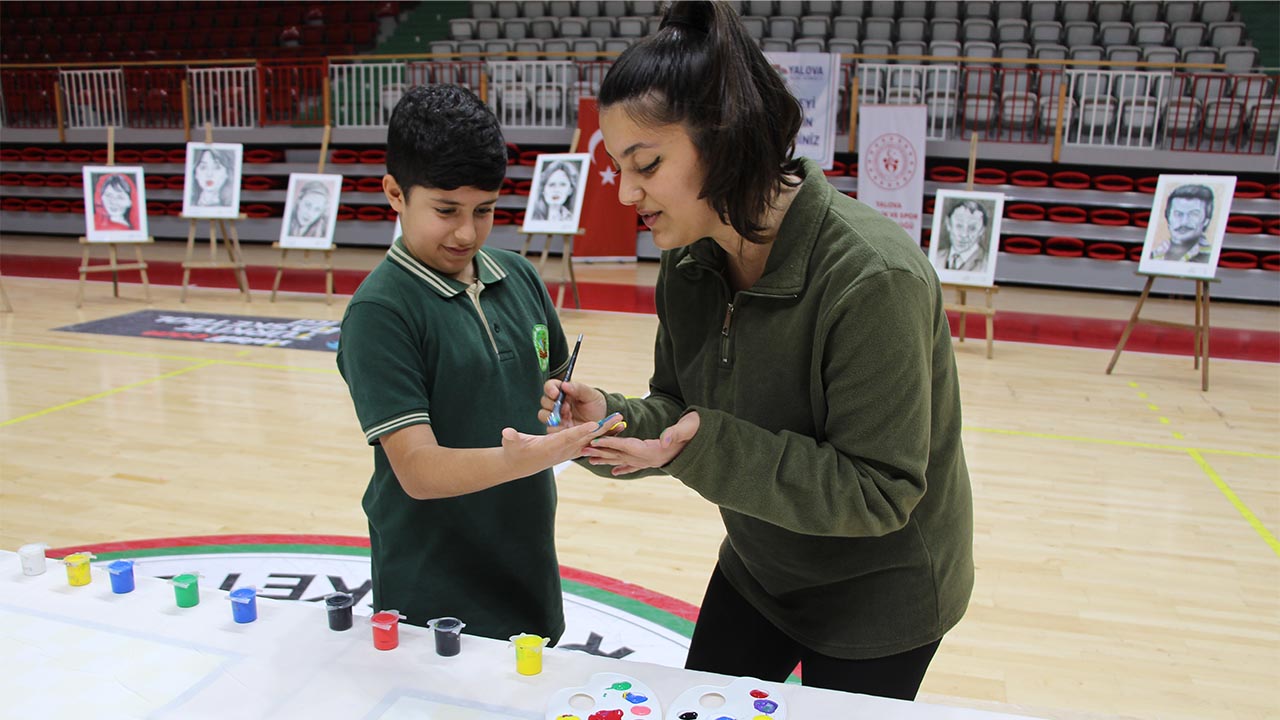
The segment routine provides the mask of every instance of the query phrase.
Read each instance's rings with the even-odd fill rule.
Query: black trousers
[[[907,700],[914,700],[929,665],[941,640],[900,654],[867,660],[851,660],[835,658],[818,653],[788,637],[757,611],[730,585],[717,564],[711,576],[695,628],[685,668],[780,682],[786,680],[798,663],[802,664],[802,683],[807,686]]]

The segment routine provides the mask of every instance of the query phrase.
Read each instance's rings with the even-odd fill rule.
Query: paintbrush
[[[561,421],[560,412],[565,395],[562,384],[559,395],[554,404],[548,419],[548,425],[552,427],[558,426]],[[577,338],[574,349],[571,353],[562,383],[570,381],[571,377],[579,352],[584,335],[580,333]]]

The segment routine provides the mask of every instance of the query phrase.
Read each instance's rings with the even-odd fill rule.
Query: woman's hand
[[[664,430],[659,439],[649,440],[603,436],[592,440],[582,453],[591,465],[612,465],[611,474],[615,476],[623,475],[647,468],[660,468],[671,462],[695,436],[700,426],[700,418],[696,412],[688,412],[674,425]]]
[[[502,448],[507,461],[518,470],[518,477],[529,475],[546,468],[581,457],[589,442],[610,432],[616,432],[619,425],[626,427],[619,412],[600,423],[579,423],[554,434],[536,435],[521,433],[509,426],[502,431]]]
[[[607,409],[605,397],[602,392],[591,387],[573,382],[564,382],[553,377],[544,384],[544,395],[541,400],[542,409],[538,413],[538,418],[544,425],[548,424],[555,403],[563,389],[564,398],[559,411],[559,423],[548,427],[548,434],[553,434],[584,423],[598,424],[603,420]]]

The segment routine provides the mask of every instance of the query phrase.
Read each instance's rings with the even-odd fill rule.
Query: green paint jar
[[[176,605],[181,608],[193,607],[199,604],[199,596],[198,575],[191,573],[176,575],[171,581],[175,589]]]

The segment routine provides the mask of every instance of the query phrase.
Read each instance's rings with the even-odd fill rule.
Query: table
[[[369,619],[357,617],[351,631],[330,631],[324,606],[258,598],[258,620],[245,624],[234,623],[227,591],[201,588],[198,606],[177,608],[174,590],[167,581],[137,575],[133,593],[113,595],[107,570],[91,567],[92,583],[70,587],[64,567],[51,558],[43,575],[25,576],[16,553],[0,551],[0,691],[7,717],[76,718],[265,718],[328,717],[382,719],[422,717],[452,720],[543,719],[549,697],[563,688],[584,686],[595,672],[621,673],[649,685],[665,709],[686,689],[699,685],[727,686],[735,678],[552,648],[545,651],[542,674],[526,677],[516,673],[514,652],[507,642],[463,635],[459,656],[438,657],[430,630],[401,624],[399,648],[388,651],[374,649]],[[873,718],[880,720],[1009,720],[1010,715],[900,701],[760,681],[760,686],[785,700],[789,720]]]

